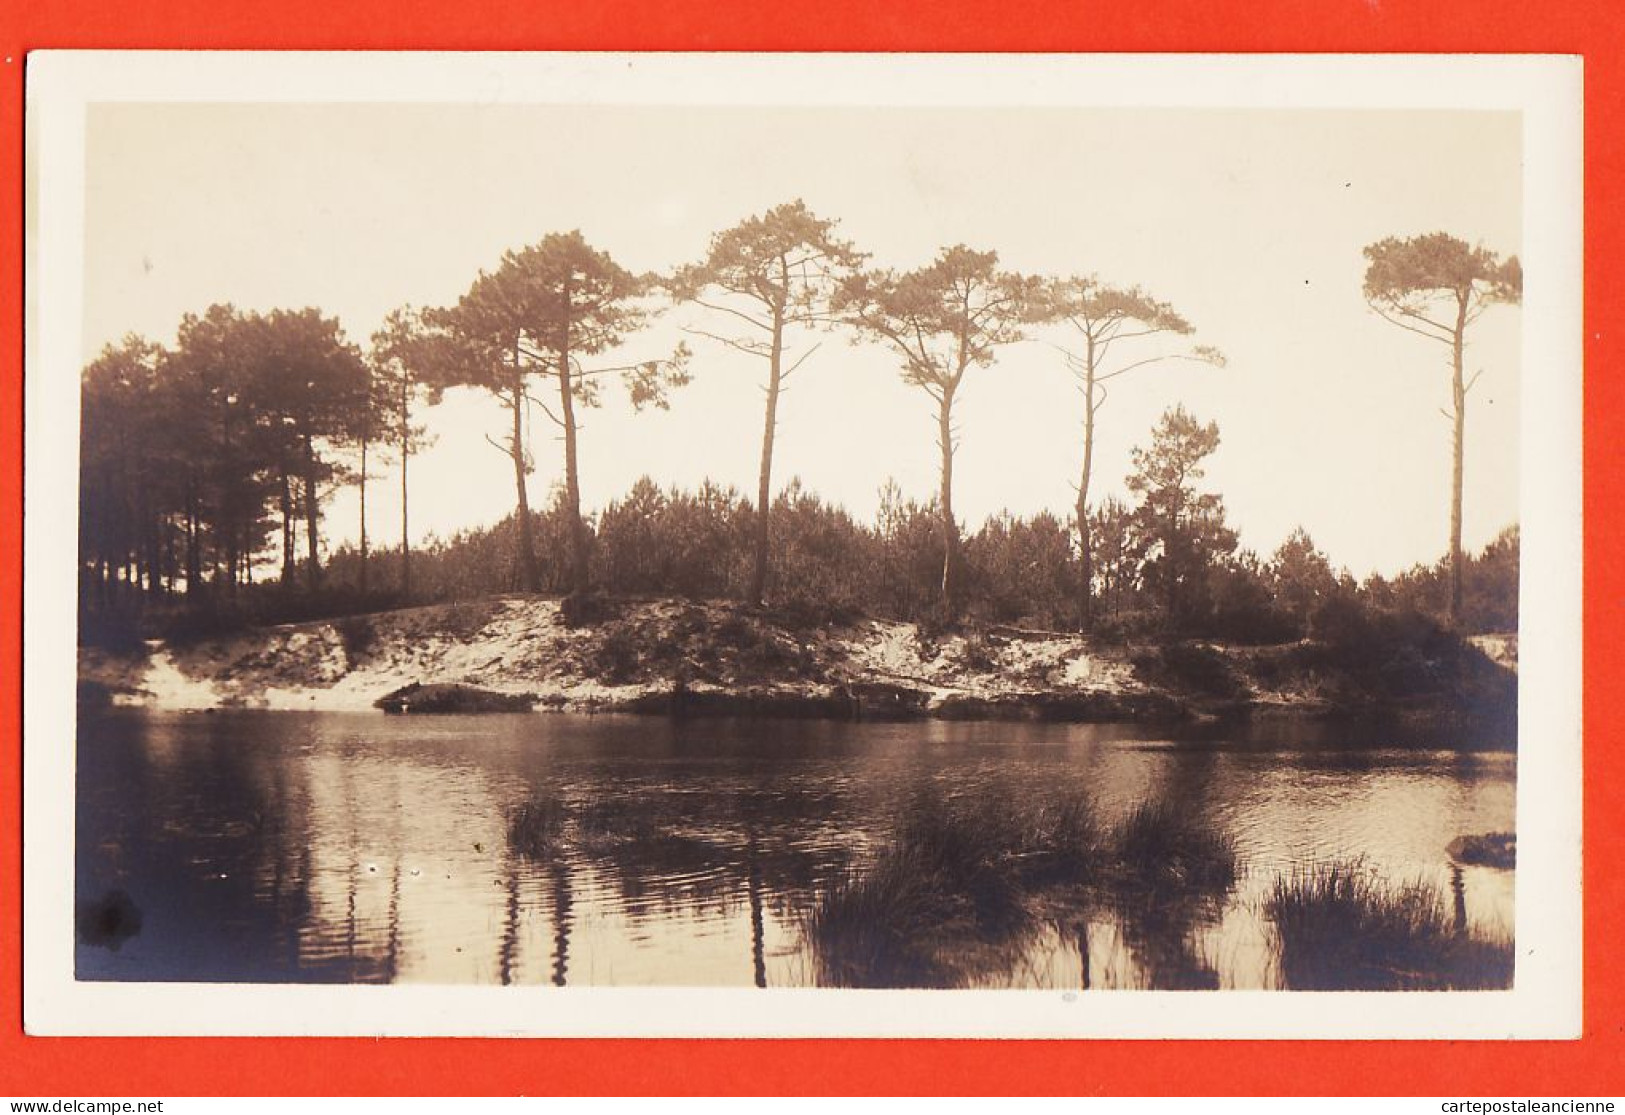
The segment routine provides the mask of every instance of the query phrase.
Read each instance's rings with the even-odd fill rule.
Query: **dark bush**
[[[606,631],[596,644],[591,653],[590,666],[592,675],[611,685],[624,685],[636,681],[642,660],[640,641],[633,631],[625,627],[617,627]]]
[[[365,615],[344,617],[334,622],[334,626],[340,638],[349,665],[352,669],[369,654],[377,643],[377,632],[372,617]]]
[[[436,614],[434,628],[439,635],[462,642],[472,641],[496,616],[502,607],[497,601],[482,599],[471,601],[456,601],[444,607]]]
[[[83,612],[78,634],[79,645],[98,648],[116,654],[137,653],[143,648],[145,640],[142,617],[138,611],[115,610],[103,612]]]
[[[965,540],[963,551],[966,595],[972,611],[995,623],[1025,623],[1050,628],[1065,626],[1075,615],[1074,599],[1080,574],[1073,537],[1064,523],[1044,511],[1028,519],[1017,518],[1006,512],[989,518],[982,528]]]
[[[1212,697],[1229,698],[1243,696],[1248,690],[1244,682],[1237,677],[1224,653],[1201,643],[1174,643],[1161,647],[1143,650],[1130,659],[1137,673],[1147,681]]]
[[[1294,659],[1302,668],[1337,671],[1374,696],[1385,698],[1409,698],[1445,692],[1469,704],[1481,701],[1501,703],[1515,699],[1516,678],[1490,663],[1484,654],[1428,615],[1409,609],[1384,610],[1365,607],[1355,600],[1337,596],[1320,609],[1313,618],[1314,643],[1294,649]]]
[[[973,630],[964,638],[959,658],[961,666],[967,670],[974,672],[990,672],[998,667],[997,648],[984,630]]]
[[[435,714],[456,713],[529,712],[534,708],[538,698],[531,693],[517,694],[491,691],[468,685],[449,683],[411,683],[376,700],[373,706],[389,713]]]
[[[1270,583],[1248,554],[1213,569],[1208,576],[1209,604],[1207,613],[1194,618],[1190,626],[1191,634],[1243,645],[1267,645],[1297,640],[1304,633],[1290,611],[1279,603]]]
[[[567,625],[573,627],[591,627],[620,618],[625,613],[617,602],[598,592],[566,594],[560,601],[560,619]]]

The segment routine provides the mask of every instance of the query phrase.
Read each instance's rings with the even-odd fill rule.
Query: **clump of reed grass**
[[[1097,878],[1102,868],[1106,843],[1092,799],[1080,794],[1063,794],[1043,802],[1028,814],[1020,842],[1022,878],[1030,884],[1047,885],[1090,882]]]
[[[1159,887],[1177,887],[1199,892],[1226,893],[1238,877],[1238,858],[1234,839],[1229,833],[1207,821],[1202,814],[1179,809],[1171,800],[1151,800],[1136,805],[1115,832],[1115,861],[1120,871],[1130,879]]]
[[[1035,900],[1045,888],[1089,879],[1095,871],[1099,841],[1092,805],[1087,798],[1062,796],[1030,811],[981,809],[937,798],[916,801],[872,859],[847,873],[823,894],[804,924],[817,953],[823,982],[843,986],[884,987],[960,986],[979,971],[1007,961],[1036,923]]]
[[[578,836],[583,846],[596,848],[657,843],[668,835],[670,805],[654,795],[621,793],[616,794],[595,794],[580,801],[574,811]]]
[[[521,854],[536,857],[544,857],[555,851],[560,843],[568,813],[564,801],[556,796],[543,796],[522,802],[509,813],[507,837],[510,847]]]
[[[978,903],[927,850],[898,845],[888,849],[863,868],[849,871],[823,896],[807,919],[806,931],[815,946],[822,983],[854,987],[940,987],[957,985],[956,964],[943,944],[958,935],[980,936],[972,912]]]
[[[1234,838],[1202,809],[1184,809],[1168,798],[1137,803],[1112,833],[1104,896],[1120,920],[1124,939],[1141,965],[1148,986],[1160,989],[1210,989],[1218,986],[1218,975],[1202,955],[1197,936],[1198,927],[1215,921],[1238,876],[1238,856]]]
[[[1275,880],[1264,909],[1274,925],[1284,986],[1294,990],[1450,990],[1510,988],[1513,978],[1514,960],[1512,940],[1457,927],[1437,886],[1421,882],[1386,883],[1358,860],[1301,866]]]
[[[530,798],[508,812],[508,835],[511,848],[521,853],[543,855],[566,845],[589,851],[660,845],[672,840],[672,804],[657,797],[633,793],[601,794],[574,792],[566,795],[555,790]]]

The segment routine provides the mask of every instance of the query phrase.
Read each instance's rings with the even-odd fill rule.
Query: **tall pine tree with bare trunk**
[[[644,326],[652,313],[645,298],[654,284],[649,277],[632,274],[575,232],[548,235],[535,245],[506,253],[496,272],[481,275],[456,307],[425,314],[426,320],[447,332],[450,354],[462,361],[463,381],[497,393],[511,413],[512,432],[505,449],[514,463],[518,505],[521,575],[527,592],[537,590],[539,578],[525,477],[531,468],[526,436],[526,416],[533,405],[560,429],[564,448],[563,510],[568,518],[571,596],[581,598],[590,588],[588,535],[580,499],[577,408],[598,406],[601,377],[615,373],[623,378],[635,409],[666,406],[668,389],[688,383],[686,345],[680,343],[669,358],[588,368],[582,359],[617,350],[628,336]],[[529,391],[532,377],[550,380],[556,388],[556,399]]]
[[[1023,323],[1038,288],[1036,280],[999,269],[996,252],[981,252],[959,245],[942,250],[931,265],[902,274],[887,270],[862,273],[845,282],[835,300],[835,309],[862,335],[872,336],[891,346],[903,359],[902,372],[905,382],[924,391],[935,404],[940,465],[939,510],[944,547],[941,599],[945,620],[956,621],[961,605],[960,534],[952,503],[954,453],[957,447],[954,407],[969,369],[992,365],[997,347],[1023,339]]]
[[[1445,415],[1452,422],[1452,464],[1449,547],[1450,591],[1449,615],[1452,623],[1459,623],[1462,611],[1464,558],[1462,548],[1463,468],[1466,399],[1482,372],[1467,378],[1464,373],[1467,329],[1493,304],[1520,304],[1523,284],[1522,267],[1516,255],[1503,260],[1495,254],[1439,231],[1407,239],[1387,238],[1363,249],[1368,263],[1363,289],[1368,305],[1387,321],[1449,348],[1452,407]]]
[[[526,479],[534,467],[527,443],[526,416],[529,378],[535,373],[534,363],[525,359],[521,343],[526,328],[522,308],[508,288],[512,283],[501,270],[494,274],[482,273],[455,306],[426,309],[420,318],[425,331],[420,343],[438,382],[450,387],[479,387],[493,395],[508,412],[509,430],[502,442],[485,434],[486,441],[505,455],[513,467],[516,492],[515,580],[522,591],[535,592],[541,586]]]
[[[1223,367],[1224,357],[1213,347],[1200,345],[1181,350],[1173,348],[1169,342],[1192,335],[1194,328],[1168,304],[1157,300],[1136,287],[1113,287],[1092,276],[1065,278],[1048,282],[1031,315],[1036,322],[1069,325],[1070,339],[1059,347],[1084,399],[1084,432],[1076,514],[1081,569],[1078,586],[1079,630],[1089,631],[1093,622],[1093,589],[1095,566],[1090,501],[1097,417],[1109,395],[1106,383],[1142,368],[1170,361],[1192,361]]]
[[[676,270],[670,282],[673,297],[708,308],[730,330],[691,329],[732,349],[767,361],[768,373],[754,530],[754,560],[747,595],[751,604],[761,605],[767,585],[770,548],[771,477],[779,401],[790,378],[818,347],[815,343],[793,358],[787,347],[787,331],[829,321],[830,297],[865,258],[848,242],[834,236],[836,222],[816,217],[799,198],[714,235],[703,261]]]
[[[409,602],[412,593],[409,524],[409,468],[412,454],[426,448],[430,440],[423,426],[413,422],[413,409],[420,401],[438,405],[443,394],[443,385],[431,378],[434,362],[425,348],[425,333],[420,314],[410,306],[392,311],[372,338],[369,359],[380,406],[381,433],[394,448],[400,467],[400,498],[401,576],[399,585],[402,602]]]

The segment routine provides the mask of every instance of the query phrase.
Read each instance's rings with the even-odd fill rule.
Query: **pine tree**
[[[1084,433],[1076,512],[1081,567],[1078,583],[1078,615],[1080,629],[1087,631],[1092,624],[1095,551],[1089,500],[1091,488],[1097,416],[1108,397],[1107,382],[1142,368],[1169,361],[1193,361],[1222,367],[1225,359],[1214,347],[1198,345],[1184,351],[1168,349],[1166,342],[1193,334],[1194,328],[1167,303],[1160,302],[1138,289],[1109,286],[1092,277],[1072,277],[1047,283],[1031,317],[1040,323],[1057,322],[1070,326],[1074,339],[1061,350],[1084,398]]]
[[[678,270],[670,281],[674,296],[708,308],[730,325],[748,327],[748,331],[723,334],[702,330],[694,331],[769,363],[754,529],[754,564],[747,594],[751,604],[761,604],[766,586],[770,545],[771,476],[779,400],[789,378],[819,346],[810,346],[786,366],[787,331],[829,320],[829,301],[841,283],[864,258],[849,243],[834,236],[835,221],[818,218],[799,199],[747,220],[713,236],[705,260]]]
[[[945,620],[956,621],[961,607],[961,532],[952,505],[953,463],[957,440],[953,409],[969,368],[991,366],[997,347],[1023,338],[1022,324],[1037,286],[1033,279],[1000,270],[996,252],[978,252],[961,245],[944,249],[932,264],[911,272],[874,271],[857,275],[845,283],[835,299],[835,309],[863,335],[876,337],[903,357],[903,380],[925,392],[935,404],[940,466],[938,506],[944,550],[941,581],[941,600]]]
[[[1463,596],[1462,505],[1466,398],[1481,373],[1464,378],[1464,354],[1467,330],[1491,305],[1521,303],[1523,279],[1521,265],[1515,256],[1503,261],[1495,254],[1440,232],[1404,239],[1388,238],[1363,249],[1368,265],[1363,286],[1367,302],[1385,321],[1449,347],[1451,374],[1452,469],[1449,543],[1450,589],[1449,615],[1453,623],[1461,620]]]

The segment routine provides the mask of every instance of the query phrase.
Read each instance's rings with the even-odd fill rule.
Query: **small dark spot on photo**
[[[142,912],[124,890],[111,890],[98,900],[79,903],[76,912],[76,923],[78,939],[85,944],[117,951],[126,940],[139,934],[142,927]]]

